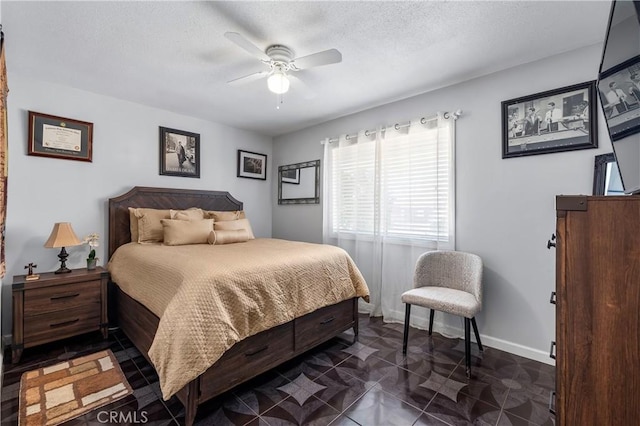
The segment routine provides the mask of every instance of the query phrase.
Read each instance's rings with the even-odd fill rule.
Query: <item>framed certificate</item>
[[[29,111],[28,155],[92,162],[92,140],[93,124],[86,122]]]

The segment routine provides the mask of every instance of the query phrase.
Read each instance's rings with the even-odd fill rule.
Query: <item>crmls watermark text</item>
[[[114,411],[100,411],[97,416],[97,421],[102,424],[143,424],[148,422],[147,411],[132,411],[128,412]]]

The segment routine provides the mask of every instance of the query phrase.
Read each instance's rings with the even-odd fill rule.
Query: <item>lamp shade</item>
[[[66,222],[61,223],[55,223],[52,231],[48,239],[43,246],[46,248],[56,248],[74,246],[78,245],[82,243],[78,238],[72,228],[70,223]]]
[[[268,89],[272,92],[278,94],[286,93],[289,89],[290,84],[289,80],[286,75],[281,71],[276,71],[267,79]]]

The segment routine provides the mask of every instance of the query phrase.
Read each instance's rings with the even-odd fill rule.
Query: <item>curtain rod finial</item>
[[[446,111],[443,115],[443,118],[447,119],[452,118],[455,120],[456,120],[462,115],[462,111],[461,109],[457,109],[456,111],[451,113],[447,112]]]

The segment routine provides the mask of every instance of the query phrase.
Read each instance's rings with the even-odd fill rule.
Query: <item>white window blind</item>
[[[376,144],[372,142],[343,146],[332,150],[332,204],[333,208],[331,213],[334,233],[344,232],[351,233],[373,234],[374,230],[375,205],[374,186],[376,164],[375,163],[375,152]]]
[[[330,191],[329,218],[333,235],[345,237],[349,234],[369,235],[379,235],[387,239],[419,241],[429,241],[452,244],[453,210],[453,137],[451,120],[433,119],[424,124],[414,123],[408,131],[396,131],[392,129],[380,132],[376,139],[349,143],[340,143],[331,149],[328,182]]]

